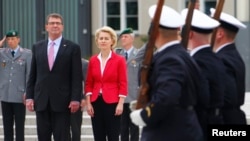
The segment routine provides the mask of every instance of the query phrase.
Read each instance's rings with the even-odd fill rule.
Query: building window
[[[212,14],[210,12],[210,8],[216,8],[216,0],[206,0],[205,3],[205,7],[204,12],[209,15]]]
[[[137,0],[106,0],[106,5],[105,9],[106,13],[106,19],[105,17],[106,25],[107,25],[113,28],[118,31],[125,29],[127,27],[131,27],[135,30],[138,30],[138,4]]]
[[[213,8],[211,7],[215,8],[216,6],[216,0],[199,0],[200,4],[200,10],[204,11],[204,13],[207,13],[205,14],[210,15],[210,8]],[[189,0],[186,0],[185,5],[185,7],[188,7]]]

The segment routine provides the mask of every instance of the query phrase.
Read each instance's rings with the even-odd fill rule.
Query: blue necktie
[[[15,51],[11,51],[12,57],[14,57],[15,53]]]
[[[126,61],[128,58],[128,54],[129,53],[125,52],[125,57]]]

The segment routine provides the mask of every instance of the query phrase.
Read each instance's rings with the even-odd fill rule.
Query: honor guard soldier
[[[148,80],[149,86],[149,94],[150,100],[146,106],[146,107],[133,111],[130,115],[132,122],[137,125],[143,126],[141,138],[142,141],[154,141],[152,140],[163,141],[167,140],[170,141],[199,141],[203,139],[202,131],[194,109],[197,100],[196,98],[199,93],[199,89],[200,78],[199,76],[200,72],[199,68],[195,62],[190,56],[180,42],[178,36],[179,28],[184,25],[184,20],[178,12],[167,6],[163,6],[159,24],[158,33],[155,44],[156,48],[156,53],[154,54],[150,68]],[[149,14],[152,19],[156,9],[156,5],[154,5],[149,8]]]
[[[246,68],[243,60],[237,49],[235,42],[235,38],[239,30],[240,29],[244,29],[247,27],[237,19],[230,15],[225,13],[221,13],[219,21],[220,21],[220,25],[217,31],[214,46],[214,50],[219,57],[221,58],[226,69],[227,81],[224,81],[226,89],[225,93],[224,104],[222,111],[223,116],[225,124],[246,124],[246,116],[244,112],[240,107],[244,104],[245,98],[245,74]],[[214,15],[215,9],[210,9],[212,15]]]
[[[23,48],[19,45],[20,39],[18,32],[14,30],[10,30],[6,35],[6,40],[8,47],[0,48],[0,64],[1,62],[0,71],[1,78],[0,81],[0,96],[2,111],[3,120],[4,134],[4,140],[9,141],[13,141],[14,136],[13,130],[15,125],[15,134],[16,141],[24,141],[24,134],[25,114],[26,112],[24,102],[23,104],[26,91],[26,84],[28,77],[30,69],[31,60],[32,54],[30,50]]]
[[[191,29],[189,35],[188,47],[190,50],[190,54],[198,64],[202,72],[202,76],[205,78],[204,85],[205,85],[202,89],[201,93],[204,97],[209,96],[203,101],[198,101],[196,108],[198,118],[204,133],[205,139],[207,139],[206,135],[207,133],[207,124],[222,124],[223,122],[221,113],[221,109],[223,105],[224,101],[224,90],[225,70],[223,64],[221,60],[212,50],[210,44],[210,40],[211,34],[215,28],[221,24],[215,20],[198,10],[194,9],[193,17],[191,24]],[[184,9],[181,14],[185,19],[189,9]]]

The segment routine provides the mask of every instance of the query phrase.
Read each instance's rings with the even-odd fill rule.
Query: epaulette
[[[32,52],[30,49],[24,48],[23,47],[24,51],[28,52]]]

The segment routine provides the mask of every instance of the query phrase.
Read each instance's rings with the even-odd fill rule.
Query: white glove
[[[143,120],[141,116],[141,113],[142,109],[138,109],[140,110],[135,110],[132,112],[130,114],[131,121],[136,125],[139,126],[146,126],[146,124]]]
[[[135,111],[136,110],[137,100],[133,100],[135,101],[131,101],[129,107],[131,111]]]

